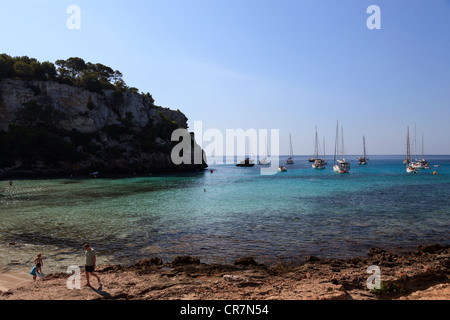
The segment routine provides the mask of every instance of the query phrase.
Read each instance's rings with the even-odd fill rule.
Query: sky
[[[362,138],[365,134],[368,154],[405,154],[407,125],[413,134],[416,125],[418,145],[425,136],[425,154],[450,154],[450,0],[320,0],[130,0],[126,1],[86,0],[1,0],[0,5],[0,52],[15,56],[27,56],[46,61],[79,57],[90,62],[104,64],[122,72],[126,83],[145,93],[150,92],[158,105],[181,110],[188,118],[191,131],[195,121],[201,121],[203,130],[216,129],[224,133],[228,129],[256,129],[279,130],[281,155],[289,153],[289,134],[292,134],[294,154],[309,155],[313,154],[316,125],[320,141],[324,138],[328,154],[333,154],[337,119],[344,128],[345,154],[362,154]],[[66,9],[75,4],[80,10],[80,29],[69,29],[66,22],[73,15]],[[374,12],[366,12],[370,5],[378,5],[381,29],[369,29],[367,24]]]

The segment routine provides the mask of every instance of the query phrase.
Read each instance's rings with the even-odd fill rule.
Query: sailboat
[[[413,165],[411,161],[410,142],[409,130],[409,126],[408,125],[407,134],[407,151],[406,158],[404,162],[405,165],[406,163],[406,169],[407,173],[417,173],[417,170]]]
[[[405,161],[404,159],[403,164],[410,165],[411,163],[410,146],[409,131],[409,127],[408,125],[407,132],[407,151]]]
[[[417,160],[417,156],[416,155],[416,160],[413,164],[413,166],[417,169],[429,169],[429,164],[424,158],[424,136],[422,133],[422,158],[421,160]]]
[[[319,144],[318,139],[317,128],[316,126],[315,143],[315,160],[311,167],[314,169],[325,169],[324,162],[323,164],[324,159],[320,159],[319,156]]]
[[[250,157],[245,157],[245,159],[239,162],[236,166],[239,167],[254,167],[255,165],[255,161],[252,159],[251,158],[252,153],[251,150],[251,145],[249,148],[250,150],[249,155],[250,153]]]
[[[287,164],[294,164],[293,155],[293,151],[292,142],[291,133],[290,136],[290,157],[288,157],[288,159],[284,162]]]
[[[360,157],[356,160],[358,160],[359,165],[367,165],[369,160],[367,157],[366,148],[365,137],[363,134],[363,145],[364,153],[363,157]]]
[[[310,163],[314,163],[317,160],[319,160],[318,153],[318,149],[317,132],[317,126],[316,129],[316,136],[314,156],[308,159],[308,160]]]
[[[344,146],[343,131],[343,127],[342,130],[342,145],[341,154],[342,158],[340,160],[338,159],[339,141],[339,126],[337,122],[336,133],[335,149],[334,160],[334,164],[333,168],[334,172],[341,173],[349,173],[350,168],[350,164],[349,162],[345,160],[344,153]]]
[[[246,157],[245,160],[243,160],[236,165],[238,167],[251,167],[255,166],[255,164],[254,160],[253,160],[248,157]]]

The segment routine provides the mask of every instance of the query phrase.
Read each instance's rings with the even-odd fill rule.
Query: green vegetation
[[[114,107],[119,107],[124,101],[124,93],[139,93],[139,89],[134,87],[128,87],[123,78],[123,74],[119,71],[99,63],[85,62],[82,58],[72,57],[65,60],[58,60],[54,63],[48,61],[40,62],[34,58],[30,58],[26,56],[13,57],[5,54],[0,54],[0,79],[7,79],[45,81],[54,81],[65,84],[83,88],[93,92],[101,94],[105,90],[113,90],[113,99]],[[154,105],[155,101],[150,93],[141,93],[141,96],[150,103],[150,107]],[[33,91],[36,96],[40,94],[40,88],[29,83],[28,86]],[[87,106],[91,111],[96,107],[91,101]]]
[[[132,87],[128,87],[122,78],[123,76],[121,72],[99,63],[94,64],[77,57],[73,57],[66,60],[58,60],[54,63],[46,61],[41,63],[34,58],[30,58],[26,56],[18,57],[12,57],[6,54],[0,54],[0,79],[6,78],[26,80],[55,81],[66,84],[84,88],[93,92],[101,93],[102,90],[109,89],[119,92],[125,92],[138,93],[139,89]],[[145,96],[149,97],[154,102],[153,98],[148,92]]]
[[[400,286],[393,282],[382,282],[380,286],[380,289],[372,289],[371,292],[377,295],[384,295],[401,294],[405,292],[405,290]]]
[[[34,58],[30,58],[26,56],[20,57],[12,57],[6,54],[0,54],[0,78],[17,78],[27,80],[56,80],[58,76],[56,68],[54,64],[50,62],[45,62],[41,63]]]

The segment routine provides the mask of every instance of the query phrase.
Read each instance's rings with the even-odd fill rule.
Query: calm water
[[[42,252],[45,264],[44,272],[64,271],[69,265],[84,265],[82,244],[89,242],[98,251],[98,264],[109,263],[131,264],[143,257],[157,256],[168,262],[178,255],[193,255],[208,263],[229,263],[242,256],[254,256],[257,261],[267,263],[301,258],[310,254],[326,257],[364,256],[372,246],[413,248],[416,244],[431,243],[450,243],[450,156],[428,156],[432,170],[423,170],[415,175],[406,173],[401,156],[372,156],[368,166],[358,166],[356,160],[352,161],[351,174],[339,175],[332,172],[331,164],[323,171],[312,170],[305,157],[295,157],[296,164],[288,166],[288,172],[261,177],[258,165],[253,168],[238,168],[233,165],[213,165],[214,173],[207,172],[191,174],[121,179],[72,179],[15,181],[11,188],[7,181],[0,182],[0,270],[29,270],[37,252]]]

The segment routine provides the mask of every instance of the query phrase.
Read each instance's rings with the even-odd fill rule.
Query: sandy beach
[[[33,282],[31,277],[29,274],[16,272],[6,272],[8,273],[4,273],[0,274],[0,291],[5,292],[11,289],[12,289],[24,286]]]
[[[280,263],[269,266],[260,264],[252,257],[237,259],[233,265],[224,265],[204,264],[196,257],[178,257],[169,263],[164,263],[158,258],[143,259],[132,266],[98,266],[97,271],[102,280],[100,285],[93,278],[90,287],[85,287],[85,274],[81,272],[81,289],[67,289],[68,274],[51,274],[33,283],[29,275],[8,273],[0,275],[0,300],[200,300],[397,300],[450,300],[450,246],[438,245],[419,246],[414,252],[397,253],[389,252],[380,248],[372,248],[368,253],[367,258],[342,259],[321,259],[310,255],[302,261],[287,263]],[[382,287],[378,290],[368,290],[367,281],[371,274],[367,273],[368,266],[379,266]]]

